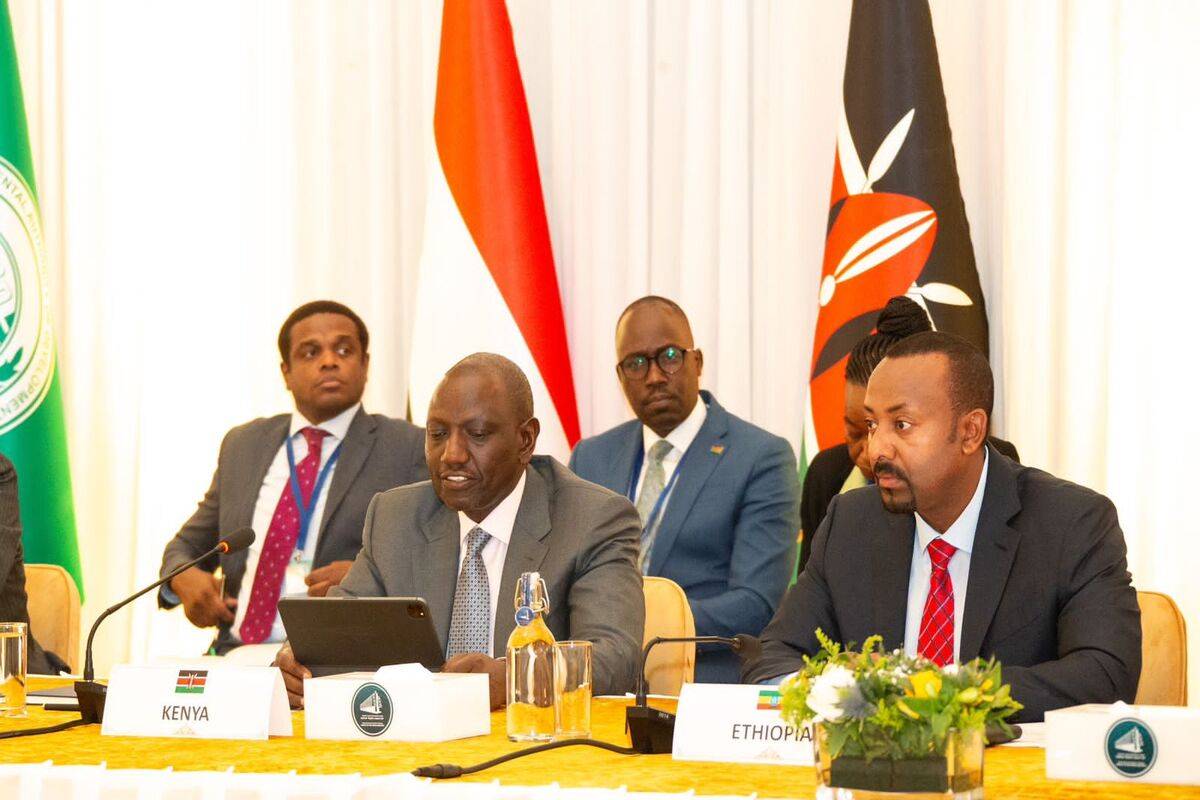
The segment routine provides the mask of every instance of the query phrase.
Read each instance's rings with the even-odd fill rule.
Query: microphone
[[[103,718],[107,686],[94,681],[93,650],[93,640],[100,623],[113,613],[146,593],[159,587],[184,571],[215,554],[226,554],[241,551],[253,543],[256,537],[254,531],[247,526],[233,532],[208,551],[176,568],[164,577],[110,607],[98,616],[90,630],[85,647],[85,663],[82,680],[75,682],[75,689],[83,723],[101,723]]]
[[[645,676],[645,667],[650,651],[660,643],[724,644],[744,659],[756,657],[761,651],[761,645],[758,639],[747,634],[738,634],[733,637],[711,636],[681,637],[655,637],[645,644],[635,694],[635,705],[628,707],[626,715],[626,729],[630,736],[632,749],[643,754],[662,754],[672,752],[675,715],[647,705],[647,684]]]

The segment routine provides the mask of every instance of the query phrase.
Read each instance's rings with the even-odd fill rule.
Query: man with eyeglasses
[[[799,488],[794,454],[788,442],[727,412],[709,392],[698,389],[704,357],[696,347],[686,314],[674,301],[649,295],[630,304],[618,319],[616,334],[617,376],[636,419],[577,444],[569,465],[581,477],[624,494],[635,503],[643,524],[639,561],[643,575],[667,577],[681,586],[689,599],[698,635],[759,634],[775,612],[789,580],[797,533]],[[696,682],[738,682],[738,658],[726,649],[699,647],[697,653]]]

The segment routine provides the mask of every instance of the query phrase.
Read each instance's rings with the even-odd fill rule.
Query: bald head
[[[689,321],[686,314],[678,304],[668,298],[654,295],[648,295],[635,300],[627,306],[618,318],[617,325],[618,336],[623,322],[632,315],[664,315],[670,318],[675,323],[681,326],[686,333],[687,345],[682,345],[690,348],[693,343],[693,339]]]
[[[469,355],[452,366],[446,373],[439,385],[439,389],[453,378],[469,374],[485,377],[495,381],[500,390],[500,394],[507,400],[509,408],[518,422],[522,422],[534,416],[534,405],[530,383],[522,370],[510,359],[494,353],[479,352]]]

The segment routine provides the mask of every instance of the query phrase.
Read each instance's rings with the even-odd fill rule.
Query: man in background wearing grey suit
[[[211,559],[176,576],[160,593],[160,605],[167,608],[181,603],[189,620],[199,627],[220,626],[214,648],[219,655],[241,644],[283,641],[277,610],[279,596],[300,592],[321,596],[343,579],[361,545],[362,526],[369,501],[379,492],[425,478],[421,429],[406,422],[365,412],[360,404],[369,367],[369,337],[365,324],[349,307],[331,301],[314,301],[293,311],[281,328],[278,339],[282,376],[296,404],[296,412],[251,421],[230,431],[222,443],[213,482],[192,517],[166,546],[160,575],[216,546],[219,536],[250,525],[259,536],[253,548]],[[219,563],[224,583],[213,575]]]
[[[819,628],[836,641],[861,643],[870,635],[881,634],[885,647],[925,656],[940,666],[995,656],[1015,699],[1024,705],[1015,721],[1040,721],[1046,711],[1070,705],[1134,700],[1141,664],[1140,611],[1126,564],[1126,546],[1113,503],[1096,492],[1013,462],[986,442],[993,400],[993,379],[987,360],[971,344],[943,332],[916,333],[894,345],[869,378],[865,399],[869,457],[877,484],[836,496],[815,534],[811,558],[764,634],[761,658],[747,666],[744,677],[751,682],[770,682],[801,667],[803,657],[820,649],[813,631]]]
[[[424,597],[441,640],[448,645],[445,671],[488,673],[493,708],[504,704],[505,646],[515,624],[512,601],[519,576],[537,570],[548,587],[550,611],[545,621],[557,639],[581,639],[593,642],[593,690],[597,695],[631,691],[638,672],[645,613],[641,579],[636,567],[639,526],[636,510],[624,497],[578,478],[552,457],[533,455],[539,430],[528,380],[514,363],[496,354],[475,354],[452,366],[435,391],[428,412],[425,449],[430,481],[391,490],[375,498],[368,509],[361,553],[334,595]],[[277,658],[293,705],[302,705],[303,679],[308,673],[285,644]]]

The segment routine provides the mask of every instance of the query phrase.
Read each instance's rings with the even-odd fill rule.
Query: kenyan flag
[[[824,258],[819,286],[819,310],[812,361],[801,464],[807,464],[818,451],[843,442],[844,371],[848,354],[856,342],[873,331],[878,314],[890,297],[906,294],[927,309],[935,328],[958,334],[988,353],[988,325],[958,178],[929,7],[926,0],[855,0],[852,11]]]

